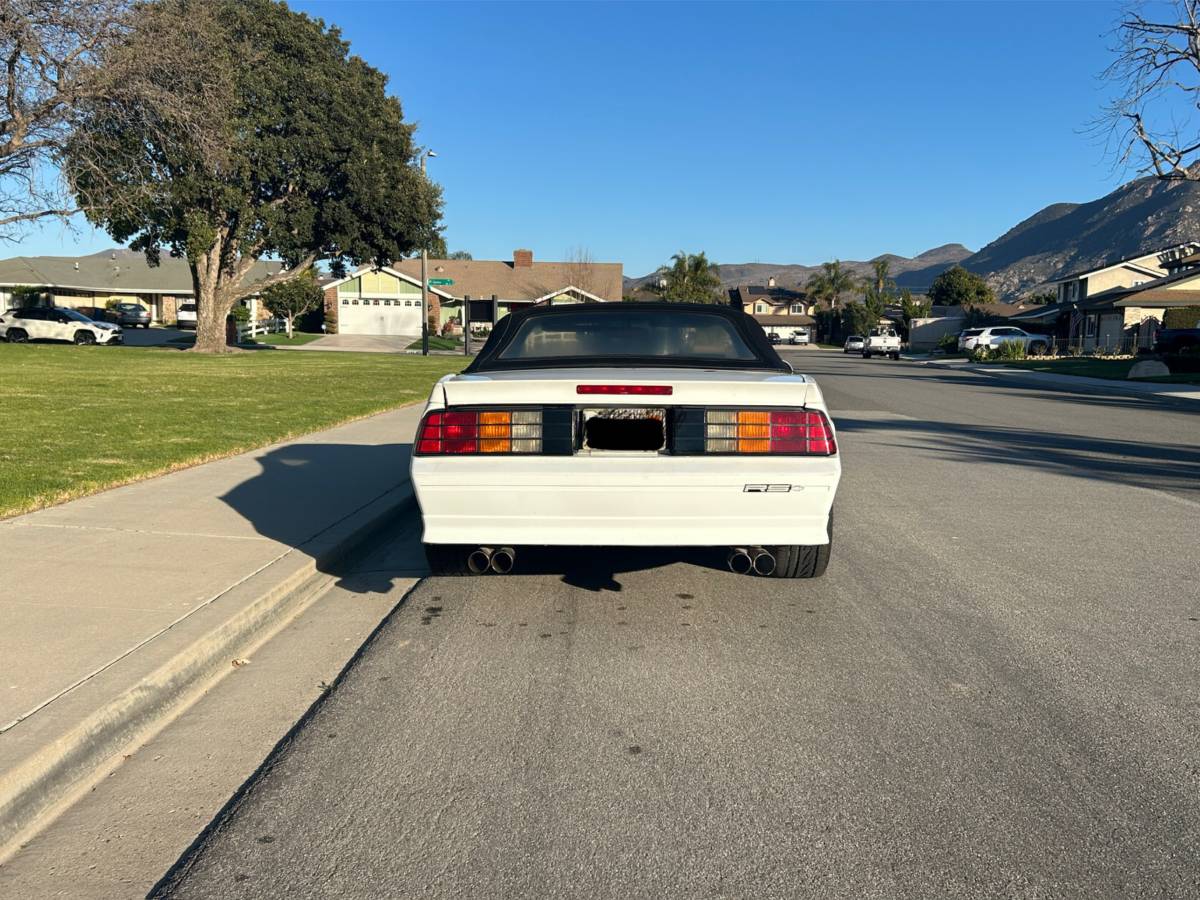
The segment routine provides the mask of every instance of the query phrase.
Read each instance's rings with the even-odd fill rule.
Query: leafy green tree
[[[449,253],[446,258],[452,260],[460,260],[469,261],[474,259],[470,252],[463,250],[457,250]]]
[[[963,306],[978,305],[993,302],[995,298],[992,289],[980,275],[969,271],[958,264],[940,273],[934,280],[927,295],[932,305],[949,306],[959,305]]]
[[[672,256],[672,264],[660,268],[651,289],[667,300],[686,302],[717,303],[721,302],[719,267],[708,260],[704,252],[691,254],[682,251]]]
[[[263,302],[273,315],[285,319],[288,339],[293,338],[295,320],[318,307],[323,303],[323,293],[311,268],[295,278],[266,287],[261,294]]]
[[[843,267],[838,259],[831,262],[822,263],[822,271],[812,274],[806,284],[806,291],[816,299],[827,302],[833,309],[839,307],[841,295],[855,290],[857,283],[851,272]]]
[[[225,318],[236,300],[299,276],[319,260],[328,260],[334,272],[369,260],[382,266],[439,238],[440,192],[418,169],[413,125],[404,122],[399,101],[386,95],[386,76],[351,54],[337,30],[272,0],[162,0],[137,6],[128,39],[106,65],[135,66],[142,55],[161,66],[151,48],[166,35],[184,28],[212,65],[212,73],[162,72],[163,92],[173,95],[203,89],[208,119],[207,140],[131,126],[128,112],[101,101],[85,105],[63,163],[87,218],[156,263],[163,248],[189,262],[197,305],[197,351],[225,351]],[[254,280],[255,263],[262,258],[281,258],[285,270]],[[154,122],[155,108],[147,105],[145,117]]]
[[[910,291],[906,288],[901,291],[900,304],[906,331],[911,330],[911,323],[913,319],[926,317],[930,314],[932,303],[927,298],[920,300],[914,298]]]
[[[871,310],[865,303],[849,302],[841,308],[843,334],[856,334],[864,336],[869,334],[871,329],[878,325],[880,314]]]
[[[1027,298],[1025,302],[1035,305],[1045,305],[1057,303],[1058,299],[1057,294],[1053,291],[1044,291],[1032,295]]]

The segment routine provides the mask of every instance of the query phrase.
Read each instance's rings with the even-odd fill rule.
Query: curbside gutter
[[[324,593],[337,577],[326,573],[355,552],[376,533],[409,513],[415,504],[411,483],[405,480],[223,594],[220,599],[236,610],[146,677],[99,707],[75,726],[43,746],[7,772],[0,773],[0,863],[6,859],[120,761],[128,747],[144,743],[231,670],[231,661],[270,638]]]

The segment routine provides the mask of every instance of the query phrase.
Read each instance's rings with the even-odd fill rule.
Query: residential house
[[[81,308],[103,308],[115,302],[135,302],[147,307],[154,323],[171,324],[175,323],[177,304],[193,298],[192,278],[186,261],[164,255],[159,266],[150,266],[143,253],[124,249],[117,249],[80,257],[50,256],[18,257],[0,260],[0,312],[10,307],[14,288],[31,287],[39,289],[44,301],[58,307]],[[258,262],[246,278],[248,283],[276,273],[282,268],[282,262]]]
[[[820,307],[819,303],[810,298],[804,291],[780,287],[774,277],[770,277],[766,285],[737,286],[728,290],[731,305],[750,315],[769,333],[788,333],[799,328],[811,328],[816,324],[813,316]]]
[[[1172,274],[1129,288],[1116,288],[1089,298],[1079,304],[1075,322],[1076,334],[1081,337],[1081,345],[1085,351],[1096,349],[1122,349],[1132,352],[1153,347],[1155,332],[1161,327],[1166,310],[1170,308],[1200,307],[1200,258],[1190,266],[1174,268]]]
[[[1174,267],[1184,265],[1183,261],[1198,254],[1200,244],[1190,242],[1131,257],[1106,262],[1096,267],[1062,276],[1046,283],[1046,287],[1054,288],[1058,303],[1065,304],[1076,303],[1090,296],[1115,288],[1134,287],[1151,280],[1170,274]]]
[[[567,262],[535,262],[531,250],[516,250],[511,261],[427,259],[427,276],[431,282],[449,280],[449,284],[429,286],[429,304],[433,317],[444,328],[461,328],[465,300],[471,300],[468,318],[475,330],[488,330],[494,318],[534,304],[621,301],[623,276],[621,263]],[[324,283],[326,324],[341,333],[415,335],[421,332],[421,260],[407,259],[382,268],[366,266]]]

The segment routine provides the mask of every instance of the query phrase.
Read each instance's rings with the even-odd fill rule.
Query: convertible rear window
[[[581,311],[575,314],[526,318],[516,329],[512,338],[498,355],[501,360],[541,360],[555,358],[570,358],[580,361],[631,358],[742,362],[754,361],[757,356],[733,324],[724,317],[700,312],[638,309],[619,316],[606,312]]]

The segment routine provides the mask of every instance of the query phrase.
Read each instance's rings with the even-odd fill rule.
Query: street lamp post
[[[422,344],[422,355],[429,356],[429,315],[427,261],[427,249],[423,248],[421,252],[422,320],[421,326]],[[421,156],[421,170],[424,178],[426,174],[426,162],[428,158],[433,158],[438,155],[431,149],[427,149]]]

